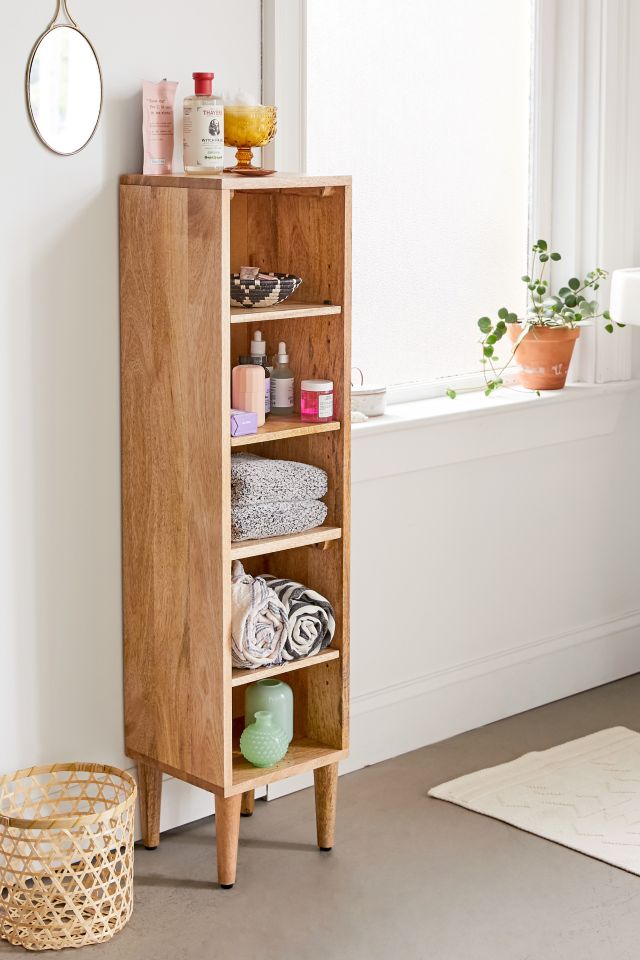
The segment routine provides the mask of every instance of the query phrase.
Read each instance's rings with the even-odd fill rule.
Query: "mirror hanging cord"
[[[67,0],[57,0],[57,5],[55,14],[47,29],[49,30],[58,25],[58,20],[61,14],[63,14],[69,25],[77,29],[77,24],[71,16],[67,6]]]

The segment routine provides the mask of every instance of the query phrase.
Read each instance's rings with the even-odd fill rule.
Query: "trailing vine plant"
[[[481,334],[480,344],[482,351],[481,361],[485,384],[485,395],[489,396],[504,384],[504,374],[513,361],[520,344],[531,328],[535,326],[574,328],[585,322],[602,318],[606,321],[605,330],[612,334],[615,325],[622,328],[624,324],[613,321],[608,310],[601,311],[596,299],[588,298],[599,289],[600,283],[609,274],[598,266],[583,278],[572,277],[554,294],[550,293],[550,283],[545,274],[549,261],[556,262],[562,259],[560,253],[549,251],[548,243],[541,238],[532,247],[529,274],[520,277],[527,288],[526,308],[523,318],[503,307],[498,310],[496,321],[485,315],[476,322]],[[521,329],[505,362],[501,363],[496,351],[497,346],[507,333],[509,326],[516,323],[521,323]],[[456,391],[448,388],[447,397],[456,398]]]

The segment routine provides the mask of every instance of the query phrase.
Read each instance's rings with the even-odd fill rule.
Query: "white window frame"
[[[563,254],[562,273],[582,274],[597,265],[609,269],[632,265],[633,258],[634,162],[629,92],[631,81],[629,0],[536,0],[532,135],[532,204],[529,223],[535,236],[548,237]],[[611,336],[600,326],[582,331],[574,366],[573,379],[587,384],[631,379],[631,331],[617,329]],[[598,292],[602,302],[607,302],[608,282]]]
[[[530,225],[531,239],[546,237],[563,253],[562,273],[582,274],[596,265],[609,269],[632,265],[635,194],[635,160],[638,152],[634,143],[629,88],[631,77],[629,0],[532,0],[535,37],[533,50]],[[306,18],[307,0],[262,0],[262,102],[278,104],[279,132],[273,143],[264,149],[265,163],[286,171],[306,171]],[[573,381],[599,383],[631,379],[631,331],[618,329],[611,335],[599,327],[583,330],[572,372]],[[389,402],[402,402],[442,395],[445,385],[443,380],[390,387]],[[459,390],[477,389],[483,384],[481,373],[449,378],[445,383]],[[608,285],[601,287],[601,302],[608,299]]]
[[[306,0],[262,0],[262,102],[278,106],[278,132],[276,137],[263,151],[263,161],[266,166],[287,172],[306,172],[306,112],[307,90],[306,49]]]

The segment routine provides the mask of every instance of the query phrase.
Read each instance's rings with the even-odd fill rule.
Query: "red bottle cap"
[[[206,72],[194,72],[192,76],[195,82],[195,95],[211,95],[212,91],[212,81],[214,77],[214,73]]]

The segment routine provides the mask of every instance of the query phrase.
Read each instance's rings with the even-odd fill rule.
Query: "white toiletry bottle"
[[[185,173],[192,175],[209,175],[222,173],[224,161],[224,108],[221,98],[212,92],[213,73],[201,73],[192,73],[195,84],[195,94],[184,99],[183,108],[183,156]]]
[[[267,367],[266,350],[266,343],[262,338],[262,333],[258,329],[255,333],[250,345],[250,355],[254,358],[254,362],[260,362],[265,370],[265,415],[270,414],[271,404],[271,385],[270,372]]]
[[[271,374],[271,414],[277,416],[292,417],[294,404],[294,376],[288,365],[289,357],[286,351],[286,342],[280,342],[275,365]]]

